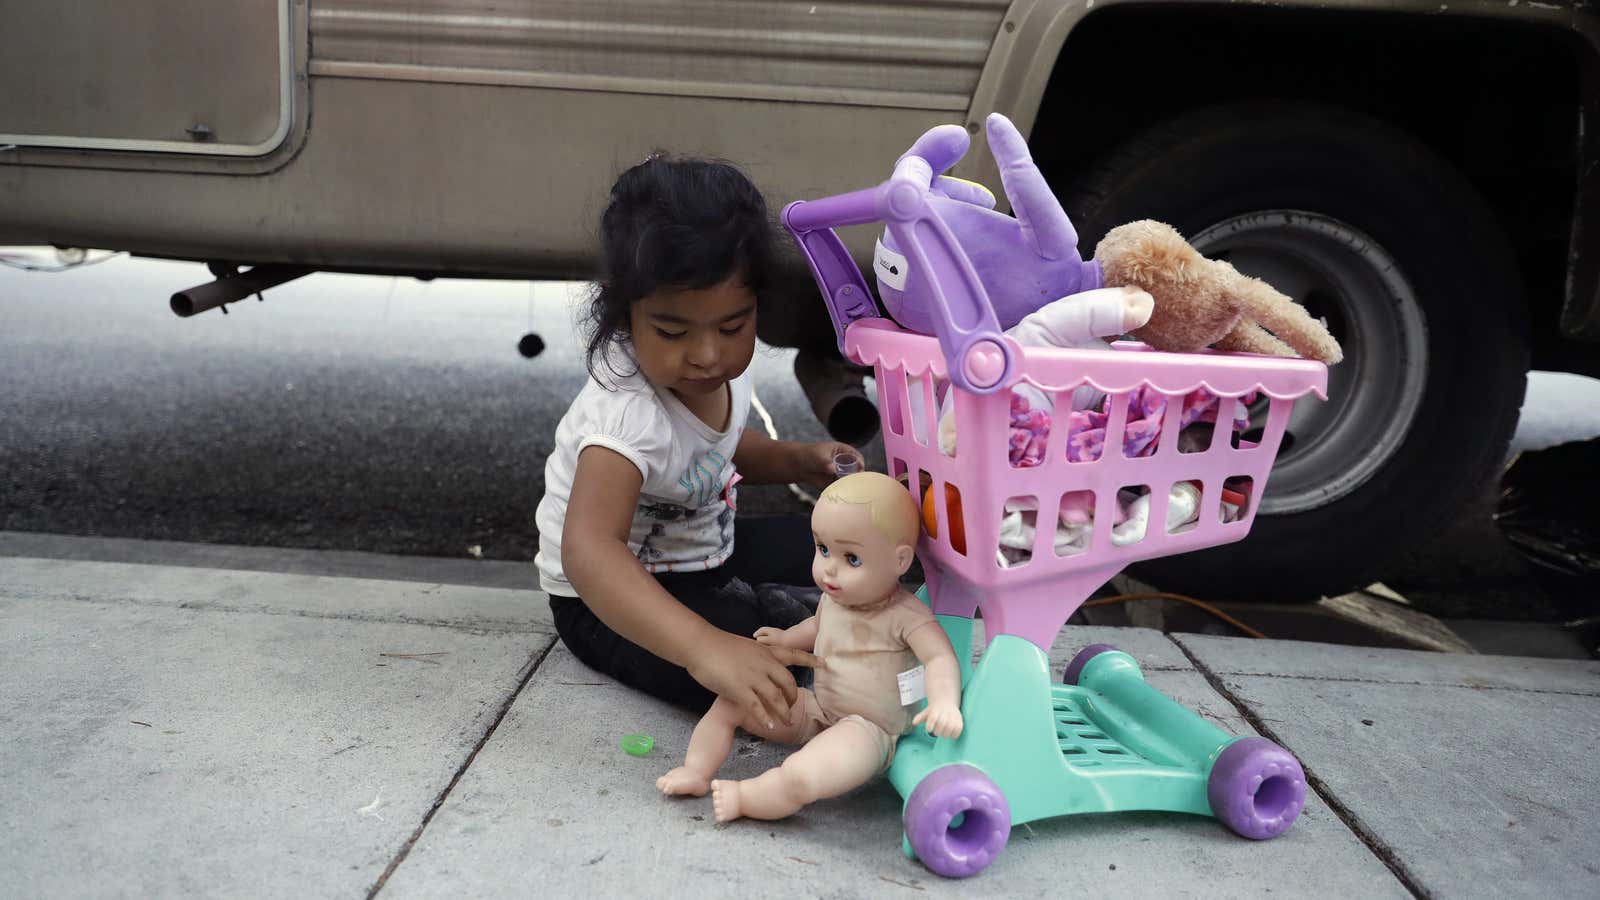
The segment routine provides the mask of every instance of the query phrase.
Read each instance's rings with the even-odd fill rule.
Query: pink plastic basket
[[[1012,465],[1007,452],[1011,391],[972,392],[950,384],[947,363],[937,338],[905,332],[886,319],[866,318],[851,323],[844,338],[847,356],[874,369],[887,458],[891,473],[904,476],[922,505],[924,483],[932,490],[937,537],[923,536],[919,548],[935,613],[968,616],[981,607],[989,634],[1015,634],[1047,649],[1066,620],[1092,592],[1131,562],[1240,540],[1248,531],[1295,401],[1308,393],[1325,394],[1326,368],[1314,361],[1213,353],[1164,354],[1134,343],[1119,343],[1112,351],[1020,348],[1019,379],[1041,389],[1063,409],[1074,389],[1086,383],[1107,394],[1108,437],[1123,434],[1131,392],[1144,385],[1176,402],[1198,387],[1211,391],[1226,409],[1234,399],[1255,391],[1271,405],[1258,441],[1233,441],[1228,415],[1215,427],[1208,450],[1179,452],[1179,416],[1169,413],[1152,455],[1125,456],[1121,440],[1108,439],[1096,460],[1068,461],[1065,431],[1051,434],[1042,463],[1028,469]],[[999,531],[1006,500],[1032,497],[1040,511],[1030,560],[1005,568],[997,559]],[[1092,491],[1095,516],[1088,546],[1080,552],[1057,555],[1053,514],[1064,495]],[[1112,542],[1112,516],[1119,489],[1136,486],[1149,488],[1149,515],[1143,538],[1120,546]],[[1165,524],[1169,489],[1188,480],[1201,486],[1198,520],[1170,531]],[[952,390],[959,442],[952,456],[939,450],[937,396]],[[1243,476],[1252,488],[1236,520],[1222,521],[1222,483]],[[937,502],[949,484],[958,490],[965,553],[954,546],[949,503]]]
[[[874,369],[888,462],[922,505],[924,475],[933,493],[936,537],[923,536],[919,548],[935,613],[968,617],[981,608],[989,635],[1016,634],[1047,650],[1062,625],[1092,592],[1131,562],[1240,540],[1247,534],[1294,404],[1308,392],[1325,397],[1326,367],[1315,361],[1212,353],[1172,354],[1124,343],[1108,351],[1025,348],[1004,334],[972,262],[928,198],[933,172],[926,161],[909,154],[897,161],[892,177],[876,187],[788,205],[781,216],[806,257],[835,325],[842,354]],[[1044,460],[1034,468],[1014,467],[1009,458],[1011,388],[1024,381],[1052,396],[1055,410],[1067,408],[1071,391],[1087,383],[1107,395],[1106,446],[1093,461],[1068,461],[1066,434],[1052,433]],[[884,222],[911,264],[906,296],[927,307],[937,335],[908,333],[877,314],[870,290],[835,227]],[[1180,417],[1169,412],[1174,402],[1201,387],[1222,398],[1221,406],[1254,391],[1271,402],[1263,432],[1254,442],[1234,439],[1231,429],[1219,421],[1208,449],[1179,452]],[[1168,396],[1169,408],[1153,454],[1129,458],[1122,449],[1130,396],[1142,386]],[[1006,500],[1031,497],[1038,507],[1031,557],[1022,565],[1004,567],[996,560]],[[1092,494],[1096,521],[1081,552],[1057,555],[1055,521],[1063,496]],[[1128,486],[1148,489],[1148,518],[1142,539],[1118,546],[1111,537],[1118,492]],[[1197,522],[1169,532],[1165,525],[1170,490],[1178,482],[1198,482],[1202,491]],[[951,390],[959,439],[955,454],[946,456],[938,447],[938,397]],[[1225,480],[1250,478],[1250,491],[1236,518],[1225,522],[1220,512]],[[959,491],[964,552],[953,543],[946,485]]]

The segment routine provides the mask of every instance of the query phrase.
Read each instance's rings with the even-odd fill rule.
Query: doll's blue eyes
[[[856,568],[860,567],[862,563],[861,559],[854,553],[846,553],[844,557],[849,566]],[[816,549],[819,555],[825,558],[830,557],[830,553],[825,544],[818,542],[816,545]]]

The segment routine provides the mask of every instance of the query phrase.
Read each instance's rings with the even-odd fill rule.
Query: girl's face
[[[634,303],[630,311],[630,330],[635,358],[643,375],[653,384],[682,395],[703,396],[719,390],[725,383],[743,373],[751,362],[756,340],[756,299],[738,275],[708,288],[669,289],[658,291]]]

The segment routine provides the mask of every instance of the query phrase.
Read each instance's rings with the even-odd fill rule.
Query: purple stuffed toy
[[[1080,257],[1077,232],[1030,156],[1025,140],[1009,120],[996,112],[986,119],[987,138],[1015,217],[995,211],[995,196],[980,184],[942,175],[963,157],[971,141],[960,125],[939,125],[921,135],[902,158],[916,156],[927,162],[934,176],[927,202],[949,228],[971,261],[1002,329],[1007,331],[1040,308],[1063,298],[1104,287],[1136,288],[1154,297],[1154,313],[1132,334],[1156,349],[1185,352],[1213,345],[1224,350],[1314,358],[1332,364],[1343,356],[1337,341],[1301,307],[1260,280],[1243,276],[1225,262],[1204,259],[1172,227],[1153,221],[1132,222],[1110,230],[1090,261]],[[884,308],[902,327],[928,335],[936,332],[933,316],[920,298],[907,294],[908,262],[892,235],[885,231],[876,247],[874,270]]]
[[[1103,286],[1100,265],[1079,257],[1077,233],[1030,157],[1025,141],[1006,117],[994,113],[987,121],[988,142],[1000,166],[1002,182],[1016,218],[995,211],[995,196],[980,184],[942,175],[963,157],[971,144],[967,131],[958,125],[940,125],[924,133],[904,155],[926,159],[935,175],[929,203],[957,237],[978,274],[1002,328],[1009,329],[1031,313],[1054,300]],[[874,264],[881,299],[890,315],[905,328],[923,333],[934,333],[933,319],[926,307],[905,295],[907,261],[887,229],[878,243]]]

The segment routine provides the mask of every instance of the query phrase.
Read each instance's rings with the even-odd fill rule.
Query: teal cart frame
[[[1100,644],[1085,649],[1066,671],[1073,683],[1056,682],[1045,651],[1021,637],[1002,634],[990,641],[976,666],[972,665],[973,619],[940,614],[939,619],[962,662],[964,731],[958,739],[934,738],[919,727],[901,738],[888,777],[905,800],[903,851],[941,874],[958,877],[984,869],[1003,850],[1012,825],[1070,814],[1154,810],[1217,816],[1237,832],[1259,840],[1288,829],[1304,804],[1304,773],[1291,755],[1262,738],[1230,735],[1149,685],[1132,656]]]

